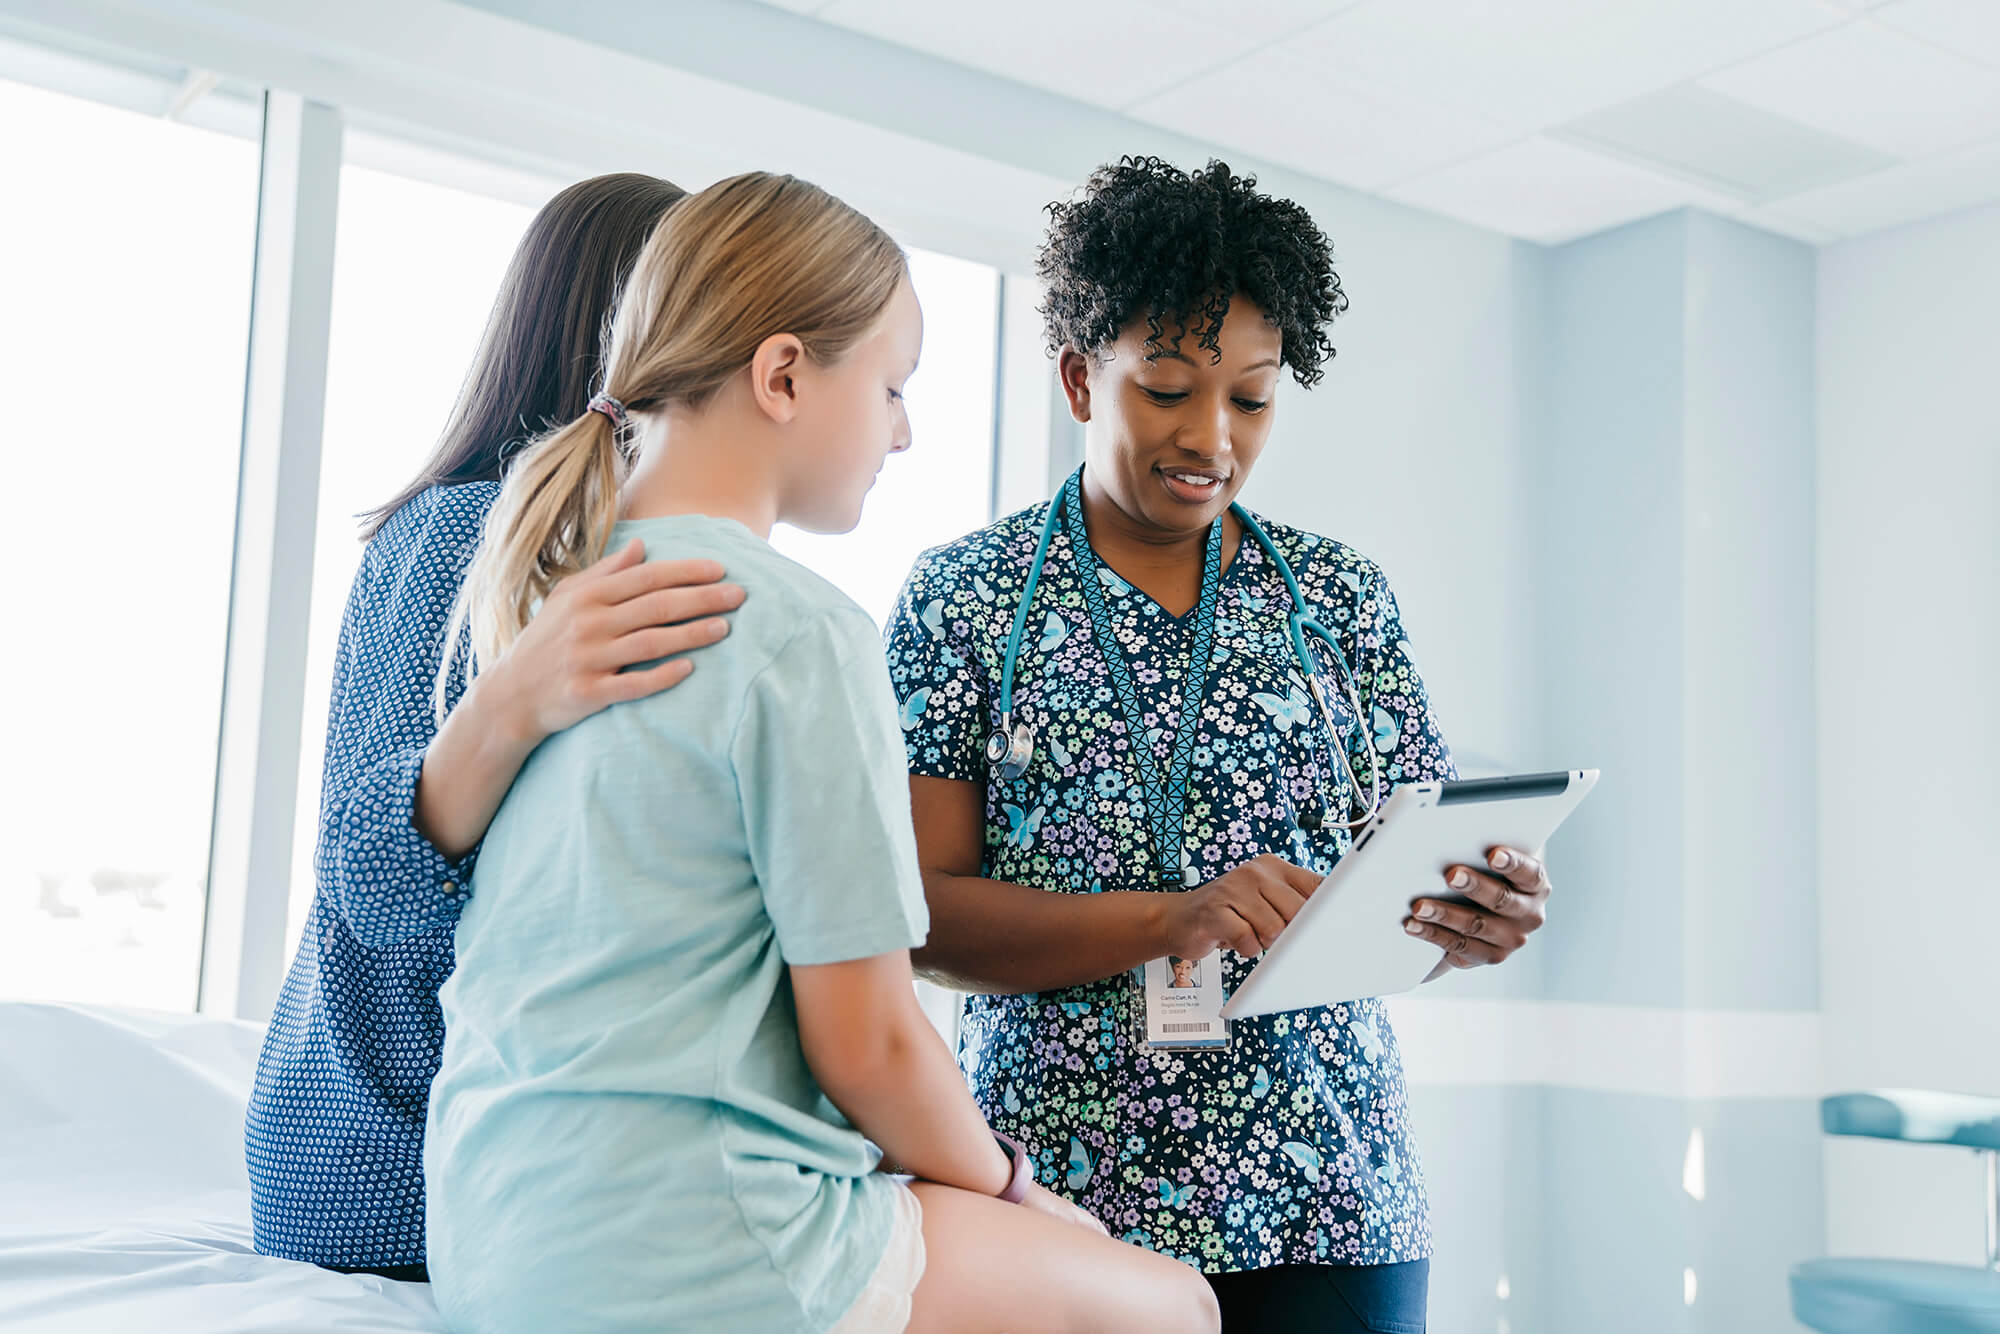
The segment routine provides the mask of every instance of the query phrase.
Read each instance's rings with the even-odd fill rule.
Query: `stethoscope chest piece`
[[[1026,772],[1034,754],[1035,734],[1033,728],[1025,721],[1013,726],[1010,716],[1003,715],[1000,728],[991,734],[986,749],[988,763],[997,768],[1000,777],[1005,781],[1013,781]]]

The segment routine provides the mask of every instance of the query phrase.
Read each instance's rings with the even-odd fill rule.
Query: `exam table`
[[[316,1334],[364,1330],[376,1334],[442,1334],[428,1285],[341,1274],[254,1253],[242,1143],[243,1116],[263,1026],[222,1019],[59,1004],[0,1003],[0,1329],[9,1334]]]
[[[2000,1331],[2000,1099],[1910,1090],[1877,1090],[1836,1095],[1821,1101],[1822,1125],[1827,1134],[1870,1137],[1922,1144],[1954,1145],[1979,1151],[1986,1179],[1986,1267],[1881,1259],[1827,1258],[1796,1265],[1790,1279],[1794,1314],[1801,1323],[1823,1334],[1993,1334]]]

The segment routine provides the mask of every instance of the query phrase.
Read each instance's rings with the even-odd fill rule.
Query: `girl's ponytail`
[[[460,653],[470,654],[465,666],[468,677],[497,659],[522,631],[539,603],[559,579],[582,570],[601,556],[616,518],[626,461],[620,431],[608,415],[593,410],[531,444],[511,463],[447,627],[444,654],[434,691],[434,707],[441,722],[445,710],[446,686]]]

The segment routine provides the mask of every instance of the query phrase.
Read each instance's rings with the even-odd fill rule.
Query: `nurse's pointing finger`
[[[1241,924],[1235,932],[1220,942],[1222,946],[1235,952],[1245,959],[1255,959],[1265,948],[1255,930],[1240,918],[1236,919]]]
[[[1323,876],[1317,873],[1282,860],[1274,858],[1280,874],[1287,885],[1303,898],[1310,896],[1324,880]]]
[[[1252,928],[1259,951],[1270,948],[1288,922],[1262,894],[1255,896],[1242,896],[1232,904],[1233,909]]]
[[[1298,892],[1289,885],[1282,882],[1272,881],[1262,887],[1264,899],[1278,914],[1286,924],[1290,923],[1306,902],[1306,896]]]

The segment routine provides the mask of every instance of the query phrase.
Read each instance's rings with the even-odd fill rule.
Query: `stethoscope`
[[[1341,675],[1344,694],[1358,723],[1363,714],[1353,673],[1334,636],[1308,613],[1294,573],[1258,520],[1233,501],[1228,510],[1254,539],[1281,576],[1292,604],[1289,622],[1290,639],[1319,714],[1349,782],[1350,809],[1360,786],[1325,693],[1319,661],[1310,644],[1316,639],[1330,653]],[[1035,731],[1025,720],[1017,725],[1013,717],[1013,685],[1020,649],[1031,606],[1053,537],[1061,521],[1062,506],[1059,498],[1051,502],[1007,642],[1001,684],[999,728],[989,738],[986,757],[1002,782],[1019,778],[1029,767],[1036,745]],[[1351,831],[1363,827],[1376,816],[1382,804],[1381,767],[1374,747],[1370,744],[1371,796],[1367,809],[1359,818],[1332,822]],[[1323,793],[1318,807],[1299,814],[1299,826],[1310,834],[1325,825],[1327,804]],[[1116,645],[1103,645],[1105,652],[1117,652]]]

